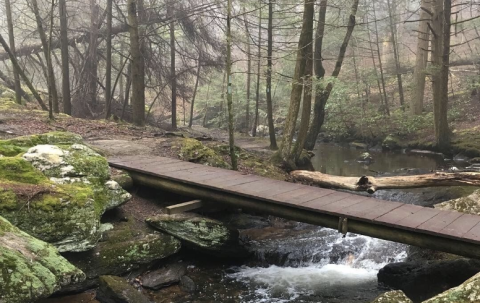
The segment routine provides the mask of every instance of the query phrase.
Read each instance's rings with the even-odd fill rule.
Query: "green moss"
[[[5,180],[18,182],[32,184],[39,184],[48,181],[48,180],[42,173],[37,170],[28,162],[19,157],[0,157],[0,180]]]
[[[54,247],[31,236],[15,227],[2,217],[0,217],[0,243],[4,244],[0,246],[0,285],[2,285],[0,296],[0,301],[15,303],[32,302],[39,298],[46,297],[50,295],[62,286],[82,281],[85,279],[85,275],[62,257],[58,253]]]
[[[222,168],[230,168],[230,165],[219,155],[213,149],[206,146],[199,141],[194,139],[187,138],[185,139],[181,139],[181,143],[179,157],[184,160]]]
[[[480,128],[476,127],[476,128],[465,130],[455,133],[454,132],[452,143],[452,147],[455,153],[460,153],[460,152],[469,157],[480,157]]]
[[[66,132],[50,132],[44,134],[24,136],[11,139],[7,140],[0,140],[0,155],[7,156],[15,156],[25,152],[31,147],[41,144],[47,144],[70,146],[71,144],[80,143],[83,141],[81,136],[72,133]]]
[[[18,205],[17,201],[17,197],[15,193],[11,190],[5,189],[1,187],[0,188],[0,212],[16,210]]]
[[[76,175],[82,175],[86,176],[90,179],[97,178],[99,182],[103,183],[110,178],[110,172],[108,163],[106,159],[89,148],[85,146],[81,145],[73,145],[67,149],[70,153],[66,162],[74,167]]]

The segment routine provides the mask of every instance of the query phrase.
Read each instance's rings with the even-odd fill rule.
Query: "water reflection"
[[[365,151],[353,148],[347,145],[340,145],[328,143],[317,144],[315,151],[314,149],[315,157],[311,159],[315,169],[323,173],[342,176],[350,176],[373,175],[377,173],[394,172],[404,168],[416,168],[424,172],[434,170],[445,166],[446,164],[441,156],[430,155],[428,156],[416,154],[409,154],[398,152],[383,153],[385,152],[368,151],[374,159],[374,162],[368,165],[357,162],[357,158]]]

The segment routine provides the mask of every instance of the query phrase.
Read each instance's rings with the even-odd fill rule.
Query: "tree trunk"
[[[389,22],[391,34],[392,46],[393,44],[394,57],[396,72],[397,79],[399,91],[399,94],[400,104],[403,110],[405,110],[404,105],[404,99],[403,86],[400,68],[399,56],[398,51],[398,44],[396,40],[396,29],[394,23],[394,17],[392,9],[391,1],[387,0],[387,2],[389,13]],[[393,0],[393,8],[396,8],[396,5],[395,0]]]
[[[423,105],[425,86],[426,71],[428,58],[429,35],[428,20],[430,17],[426,10],[431,11],[430,4],[431,0],[422,0],[421,3],[420,18],[418,29],[418,33],[416,55],[416,61],[414,73],[414,89],[410,107],[410,111],[412,115],[420,115],[423,111]]]
[[[67,26],[67,17],[66,0],[59,0],[60,27],[61,54],[62,68],[62,89],[63,105],[64,113],[68,115],[72,115],[71,101],[70,82],[69,59],[68,43]]]
[[[325,107],[333,87],[334,83],[331,80],[324,89],[318,89],[316,93],[314,109],[314,117],[309,130],[305,144],[305,149],[309,150],[313,150],[319,133],[324,121],[325,113]],[[359,0],[355,0],[352,6],[346,33],[342,44],[339,53],[332,76],[333,78],[337,78],[340,73],[344,59],[346,50],[355,26],[355,16],[358,8]],[[317,77],[323,73],[323,66],[316,68]],[[317,57],[318,55],[316,49],[316,56],[315,60],[317,62],[322,59]],[[323,37],[323,32],[321,34]]]
[[[171,79],[170,78],[171,84],[171,103],[172,109],[171,107],[172,115],[172,129],[176,129],[177,127],[176,114],[177,116],[177,97],[176,86],[177,82],[176,77],[176,67],[175,63],[176,59],[175,32],[175,19],[173,9],[174,2],[170,1],[167,5],[167,15],[171,18],[170,27],[170,53],[171,65],[170,69],[171,71],[170,75]]]
[[[247,73],[246,94],[247,98],[246,103],[246,119],[245,123],[247,131],[250,129],[250,104],[251,82],[251,72],[252,66],[251,51],[251,47],[250,45],[251,41],[248,24],[246,16],[245,7],[243,8],[244,18],[244,23],[246,35],[247,41],[246,39],[247,59]]]
[[[10,0],[5,0],[5,12],[7,19],[7,23],[9,39],[10,47],[11,52],[15,55],[16,51],[15,50],[15,43],[13,25],[12,15],[11,8]],[[15,100],[17,104],[21,104],[21,89],[20,78],[18,73],[16,69],[14,67],[13,72],[14,78],[14,82]]]
[[[272,86],[272,67],[273,45],[273,4],[274,0],[269,0],[268,4],[269,8],[268,21],[268,31],[267,44],[268,42],[267,51],[267,71],[266,92],[267,114],[269,130],[270,144],[270,149],[274,150],[278,149],[276,139],[275,133],[275,129],[273,117]],[[307,131],[308,129],[308,122],[307,123]],[[310,110],[311,104],[309,107],[309,112]],[[310,48],[312,48],[310,43]],[[301,146],[303,149],[303,144]],[[310,116],[310,113],[307,115]]]
[[[0,79],[5,83],[6,87],[7,87],[12,90],[15,90],[15,84],[14,80],[10,78],[0,70]],[[20,89],[21,95],[27,102],[30,102],[31,100],[30,96],[22,89]],[[14,66],[14,70],[16,71],[16,69]]]
[[[378,90],[380,97],[382,106],[385,106],[383,94],[380,79],[378,74],[376,62],[375,57],[375,53],[373,49],[373,46],[369,24],[368,14],[366,14],[367,31],[368,33],[369,45],[371,56],[374,72],[375,77],[377,84]]]
[[[47,64],[48,77],[47,82],[48,82],[49,98],[49,105],[51,102],[54,113],[59,113],[58,96],[56,88],[54,71],[51,62],[51,55],[49,51],[50,49],[46,34],[43,27],[43,21],[40,15],[37,0],[31,0],[33,12],[34,13],[40,38],[43,46],[44,54]]]
[[[132,99],[133,123],[138,126],[144,126],[145,122],[145,85],[144,81],[145,77],[144,68],[144,59],[140,49],[140,41],[137,14],[137,0],[128,0],[127,4],[128,6],[128,19],[130,27],[130,51],[132,60],[131,65],[131,69],[132,73],[131,77],[132,85]]]
[[[12,52],[11,51],[8,45],[1,34],[0,35],[0,43],[3,47],[6,53],[8,53],[10,57],[10,59],[13,65],[14,69],[16,69],[22,79],[30,90],[41,107],[42,109],[47,111],[48,109],[47,107],[40,96],[36,90],[33,86],[30,80],[26,75],[20,66],[16,58]]]
[[[433,14],[432,19],[432,63],[434,72],[432,76],[432,84],[434,107],[434,123],[435,139],[437,147],[443,150],[447,149],[450,143],[450,137],[447,118],[448,96],[449,57],[450,41],[450,21],[451,3],[447,0],[443,4],[443,0],[436,0],[433,5],[432,10]]]
[[[47,65],[49,73],[48,82],[49,87],[49,91],[52,92],[55,90],[55,96],[56,94],[56,88],[55,79],[53,71],[53,67],[51,53],[51,49],[53,32],[54,16],[55,0],[51,0],[50,19],[49,29],[48,42],[48,46],[47,50],[48,54],[47,59]],[[54,119],[53,113],[54,109],[56,113],[59,113],[58,102],[58,94],[56,102],[54,97],[49,97],[49,102],[52,101],[49,105],[49,119],[52,120]]]
[[[205,102],[205,110],[204,117],[202,125],[204,127],[206,127],[206,121],[208,110],[208,103],[210,88],[211,82],[211,78],[210,78],[207,86],[207,90]]]
[[[229,146],[230,154],[232,169],[237,171],[237,157],[235,152],[234,135],[233,112],[232,80],[231,65],[232,65],[231,54],[231,46],[232,42],[231,31],[231,16],[232,0],[228,0],[227,15],[227,56],[226,60],[227,94],[228,118],[229,142]]]
[[[480,173],[468,172],[451,173],[441,172],[430,174],[407,176],[379,177],[368,176],[356,177],[347,177],[330,175],[316,172],[298,170],[290,173],[294,180],[311,183],[323,187],[343,189],[354,191],[365,191],[372,194],[378,190],[385,189],[396,189],[415,188],[445,186],[480,186]]]
[[[252,136],[255,137],[257,132],[258,121],[259,111],[260,87],[260,83],[261,61],[261,39],[262,33],[261,29],[262,23],[262,3],[260,3],[259,6],[259,17],[258,38],[257,63],[257,74],[256,91],[256,95],[255,114],[254,121],[252,129]]]
[[[201,63],[201,51],[203,50],[200,50],[200,53],[198,59],[198,65],[196,75],[196,80],[193,94],[191,104],[189,124],[189,128],[191,128],[193,124],[193,119],[194,103],[196,98],[198,87],[200,77]]]
[[[376,45],[377,54],[379,65],[381,80],[382,85],[385,108],[385,113],[389,116],[390,116],[389,103],[386,91],[385,79],[383,69],[383,67],[381,55],[379,44],[378,25],[377,23],[376,12],[375,2],[372,2],[373,6],[374,22],[375,27]]]
[[[112,95],[113,93],[111,87],[112,65],[112,39],[108,38],[106,41],[106,71],[105,82],[106,80],[105,89],[105,97],[106,111],[105,118],[108,119],[111,117],[111,111]],[[112,19],[113,9],[112,4],[113,0],[107,0],[107,37],[111,37],[112,25]]]
[[[292,148],[293,139],[301,101],[303,86],[303,78],[305,74],[306,63],[309,52],[307,46],[312,43],[313,34],[314,2],[310,0],[305,0],[304,5],[304,9],[302,29],[299,40],[294,76],[292,82],[292,86],[289,109],[285,123],[284,135],[283,135],[281,147],[279,151],[282,160],[287,169],[294,168],[295,166]]]

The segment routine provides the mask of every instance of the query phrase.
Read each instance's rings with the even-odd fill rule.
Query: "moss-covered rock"
[[[230,228],[220,221],[204,217],[191,213],[182,213],[171,215],[159,215],[146,219],[150,225],[177,238],[181,239],[187,246],[215,256],[230,258],[242,258],[248,255],[246,249],[239,245],[239,235],[238,231]]]
[[[50,134],[9,139],[10,144],[17,144],[21,148],[35,143],[58,142],[60,145],[42,144],[29,148],[25,154],[12,157],[0,157],[0,213],[14,224],[37,238],[55,245],[61,251],[83,251],[93,248],[101,237],[100,226],[100,219],[105,211],[121,205],[130,199],[131,195],[120,187],[115,181],[109,180],[110,170],[106,159],[86,146],[76,143],[69,145],[65,143],[78,141],[82,138],[73,134]]]
[[[402,144],[401,141],[397,136],[390,134],[383,140],[382,145],[382,149],[385,150],[397,150],[402,148]]]
[[[115,303],[119,302],[126,303],[149,303],[148,298],[138,291],[125,280],[123,278],[114,276],[100,276],[100,285],[99,289],[97,293],[97,297],[104,303]]]
[[[223,168],[230,168],[230,165],[217,153],[211,148],[206,146],[196,139],[187,138],[179,140],[180,146],[179,157],[184,160],[196,163],[199,163],[211,166]]]
[[[144,223],[140,225],[135,224],[135,219],[131,218],[125,222],[118,222],[110,225],[104,233],[102,239],[94,249],[88,251],[76,253],[65,253],[64,256],[73,264],[84,271],[87,276],[87,280],[83,283],[79,285],[73,285],[63,290],[67,291],[79,291],[94,286],[98,284],[98,277],[102,275],[121,275],[135,269],[144,264],[148,264],[154,261],[162,259],[178,252],[181,246],[180,241],[171,236],[150,229]]]
[[[452,210],[465,213],[476,215],[480,215],[480,190],[477,190],[468,196],[443,202],[435,205],[434,207],[438,209],[447,210]]]
[[[1,216],[0,219],[0,302],[11,303],[24,303],[32,302],[40,298],[47,297],[64,286],[83,281],[85,277],[84,273],[68,262],[68,261],[58,254],[57,250],[52,246],[31,236],[14,226]]]
[[[469,303],[480,302],[480,272],[460,285],[456,287],[450,289],[428,300],[424,301],[424,303]]]
[[[0,155],[9,156],[15,156],[21,153],[25,152],[30,148],[37,145],[51,144],[52,145],[70,145],[78,143],[82,143],[82,137],[76,134],[71,133],[67,132],[50,132],[44,134],[24,136],[11,139],[7,140],[0,140]]]
[[[370,303],[412,303],[412,301],[401,291],[397,290],[395,291],[390,291],[383,294],[378,297],[373,301]]]

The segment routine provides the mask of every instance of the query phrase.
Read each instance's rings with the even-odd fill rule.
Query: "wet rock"
[[[382,143],[382,149],[385,150],[389,150],[391,151],[396,150],[400,150],[401,148],[401,143],[399,138],[394,135],[391,134],[387,136]]]
[[[476,191],[469,195],[468,196],[455,199],[440,203],[433,206],[438,209],[445,210],[452,210],[465,213],[476,215],[480,215],[480,190],[476,190]]]
[[[421,301],[432,297],[452,287],[458,286],[467,279],[480,271],[480,261],[467,259],[457,259],[459,260],[441,261],[417,262],[402,262],[389,264],[380,270],[377,276],[379,282],[392,288],[401,290],[410,298],[414,301]]]
[[[401,291],[390,291],[383,294],[378,297],[373,301],[370,303],[414,303]]]
[[[457,287],[452,288],[428,300],[424,301],[424,303],[461,303],[480,302],[480,272]]]
[[[226,223],[231,226],[237,229],[242,229],[263,228],[269,226],[270,224],[267,218],[259,216],[256,216],[244,213],[226,213],[228,214],[223,214],[217,219]]]
[[[370,153],[366,152],[364,152],[357,158],[357,162],[364,163],[370,163],[374,162],[374,158],[372,157]]]
[[[103,303],[148,303],[150,302],[146,296],[132,286],[125,280],[122,278],[114,276],[100,276],[100,286],[97,293],[97,298]]]
[[[110,172],[106,159],[86,146],[80,144],[66,145],[61,144],[62,147],[47,144],[37,145],[28,149],[22,156],[0,158],[0,213],[15,225],[32,235],[57,247],[60,252],[73,251],[83,251],[93,248],[101,237],[99,229],[101,217],[105,211],[116,207],[128,201],[132,196],[120,187],[115,181],[109,180]],[[17,139],[8,140],[9,144],[19,144],[20,149],[29,144],[41,140],[37,138],[22,137]],[[45,134],[43,141],[52,142],[63,142],[62,136],[56,137]],[[78,140],[74,135],[65,137],[71,141]]]
[[[95,299],[96,295],[96,291],[90,291],[83,293],[74,295],[62,296],[64,297],[51,298],[43,299],[35,303],[101,303]]]
[[[87,277],[86,281],[81,284],[72,286],[63,290],[66,291],[79,291],[90,288],[98,284],[98,277],[102,275],[121,275],[136,269],[143,265],[149,264],[155,261],[165,258],[178,252],[180,248],[180,242],[173,237],[162,233],[151,230],[144,224],[138,225],[135,224],[135,219],[131,219],[125,222],[119,222],[114,224],[112,229],[106,231],[102,239],[94,249],[89,251],[77,253],[66,253],[64,255],[68,260],[86,273]]]
[[[142,279],[142,283],[143,287],[157,290],[164,287],[180,282],[180,279],[185,275],[186,271],[186,265],[182,263],[171,264],[166,266],[166,267],[155,270],[143,275]]]
[[[216,220],[204,217],[191,213],[183,213],[171,215],[159,215],[146,220],[152,226],[177,238],[182,240],[185,245],[189,247],[211,255],[228,258],[245,258],[248,254],[245,248],[239,245],[239,232],[230,228],[221,222]]]
[[[183,290],[190,293],[195,293],[197,288],[195,283],[190,277],[186,276],[182,276],[180,281],[180,285]]]
[[[56,291],[65,286],[85,280],[85,274],[67,261],[66,259],[59,255],[57,251],[53,246],[35,238],[20,230],[2,217],[0,217],[0,273],[0,302],[11,303],[24,303],[32,302],[38,299],[47,297]]]
[[[476,163],[480,163],[480,157],[476,157],[471,159],[470,158],[470,163],[475,164]]]

